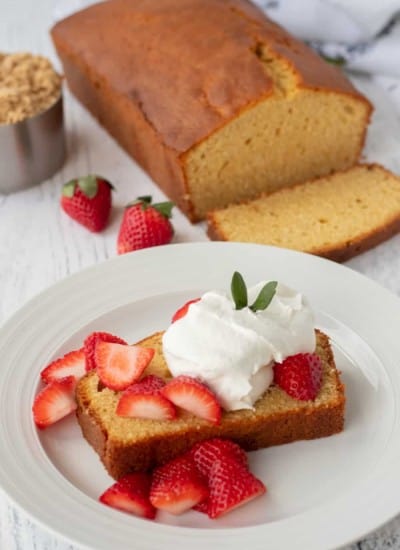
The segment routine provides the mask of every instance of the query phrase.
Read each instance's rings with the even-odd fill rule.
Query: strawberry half
[[[156,469],[153,474],[153,479],[150,494],[150,502],[157,508],[168,512],[175,515],[183,513],[207,498],[208,494],[207,484],[205,480],[198,471],[192,458],[189,454],[185,454]]]
[[[154,519],[156,511],[149,499],[149,495],[151,483],[151,479],[149,475],[145,473],[133,473],[124,476],[115,483],[102,494],[99,498],[100,502],[111,507],[143,518]]]
[[[169,243],[172,239],[174,232],[173,227],[170,221],[173,203],[167,202],[152,204],[152,196],[138,197],[138,199],[126,207],[124,213],[119,232],[117,242],[117,248],[118,254],[123,254],[132,251],[149,247],[157,246]]]
[[[48,427],[77,409],[75,397],[75,392],[76,380],[74,376],[69,376],[59,380],[53,380],[43,389],[39,393],[35,399],[32,407],[35,424],[41,429]]]
[[[211,468],[208,479],[209,495],[207,502],[207,510],[208,516],[212,519],[217,518],[241,506],[266,492],[266,488],[262,482],[258,479],[246,468],[245,468],[236,461],[227,459],[215,461]],[[199,509],[203,512],[205,505]]]
[[[173,323],[185,316],[187,313],[190,305],[199,301],[200,301],[200,298],[196,298],[187,302],[180,308],[176,311],[172,318],[171,322]]]
[[[94,356],[96,343],[99,341],[114,343],[124,344],[128,345],[126,341],[112,334],[105,332],[92,332],[84,341],[83,348],[85,356],[86,362],[86,372],[96,369],[95,357]]]
[[[104,386],[117,391],[125,389],[132,384],[137,381],[154,356],[154,349],[132,346],[116,343],[111,343],[102,341],[98,341],[95,346],[95,351],[94,355],[97,368],[97,373]]]
[[[185,375],[181,375],[171,380],[159,391],[175,405],[193,414],[214,424],[219,424],[221,419],[221,408],[214,393],[206,386],[196,379]]]
[[[287,357],[282,363],[276,363],[274,366],[274,382],[293,398],[300,400],[313,400],[317,395],[321,387],[322,381],[322,367],[321,360],[318,355],[307,353],[305,354],[298,354]]]
[[[154,375],[149,375],[139,382],[128,387],[122,394],[118,402],[116,410],[116,414],[120,416],[161,420],[170,420],[176,417],[176,410],[173,404],[158,391],[166,384],[164,380]]]
[[[231,440],[216,438],[214,438],[195,444],[192,448],[190,452],[200,473],[207,477],[209,476],[211,468],[216,461],[220,461],[229,460],[235,462],[243,468],[248,468],[248,460],[247,455],[242,448]]]
[[[68,353],[52,362],[44,369],[40,373],[41,378],[45,383],[49,383],[55,380],[59,380],[68,376],[73,376],[77,380],[83,377],[86,371],[85,368],[85,356],[82,348],[78,350],[74,350]]]
[[[62,190],[61,205],[62,209],[73,219],[93,232],[99,232],[107,225],[111,209],[111,205],[112,201],[111,194],[113,187],[110,182],[101,177],[94,175],[87,176],[72,180],[64,185]]]

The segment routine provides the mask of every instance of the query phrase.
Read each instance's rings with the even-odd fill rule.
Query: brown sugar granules
[[[59,98],[61,87],[61,77],[54,70],[49,60],[44,57],[27,53],[0,54],[0,124],[9,124],[21,121],[29,117],[36,115],[50,107]]]

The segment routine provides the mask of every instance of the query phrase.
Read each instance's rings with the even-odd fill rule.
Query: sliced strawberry
[[[35,399],[32,407],[35,424],[41,429],[48,427],[66,416],[77,408],[75,397],[75,392],[76,380],[74,376],[69,376],[62,379],[52,381],[43,389],[39,393]]]
[[[96,343],[94,356],[97,367],[97,373],[102,383],[107,387],[116,391],[123,390],[138,380],[146,367],[147,367],[154,355],[154,349],[132,346],[116,343],[105,342],[100,340]]]
[[[208,510],[209,502],[208,498],[204,500],[193,506],[193,509],[197,511],[208,515]]]
[[[212,466],[217,461],[230,460],[236,462],[244,468],[248,468],[248,462],[247,455],[243,449],[237,444],[230,440],[217,438],[213,438],[196,444],[191,449],[191,453],[198,469],[204,476],[208,477]]]
[[[43,382],[48,383],[55,380],[59,380],[68,376],[74,376],[76,380],[78,380],[85,375],[85,356],[82,348],[78,350],[74,350],[55,360],[49,364],[46,368],[41,371],[40,375]]]
[[[228,459],[215,461],[211,468],[208,479],[209,493],[209,497],[207,501],[207,513],[212,520],[225,514],[259,496],[266,492],[266,488],[262,482],[258,479],[246,468],[237,463],[237,461]],[[205,505],[200,507],[200,511],[204,511]]]
[[[160,390],[163,395],[177,406],[197,416],[215,424],[219,424],[221,419],[221,408],[214,393],[206,386],[202,383],[194,378],[185,375],[181,375],[168,382],[165,387]]]
[[[96,343],[100,341],[123,344],[128,345],[126,341],[112,334],[105,332],[94,332],[85,338],[83,347],[85,355],[86,363],[86,371],[94,370],[96,367],[95,359],[94,355]]]
[[[139,382],[128,387],[122,394],[117,404],[116,413],[120,416],[152,419],[159,420],[170,420],[176,417],[176,410],[173,404],[158,391],[165,386],[165,381],[154,375],[149,375]]]
[[[274,382],[293,398],[301,400],[313,400],[317,395],[321,387],[322,381],[322,367],[321,360],[318,355],[307,353],[305,354],[298,354],[287,357],[282,363],[276,363],[274,366]]]
[[[130,390],[139,393],[148,392],[150,393],[158,391],[165,386],[166,383],[164,379],[158,376],[154,375],[147,375],[139,381],[135,383],[128,387],[126,391]]]
[[[180,308],[176,311],[172,318],[171,322],[173,323],[186,315],[190,305],[199,301],[200,299],[201,298],[197,298],[192,300],[191,300],[186,303]]]
[[[208,494],[208,490],[206,481],[198,471],[191,455],[187,453],[179,457],[158,468],[154,471],[150,494],[150,502],[157,508],[176,515],[183,513],[207,498]]]
[[[120,397],[116,410],[116,414],[123,417],[137,418],[159,420],[173,420],[176,416],[176,410],[173,404],[159,393],[149,394],[139,394],[128,391]]]
[[[134,473],[125,475],[104,492],[99,498],[100,502],[109,506],[144,518],[152,519],[156,516],[156,511],[149,499],[150,488],[151,484],[151,479],[149,475],[145,473]]]

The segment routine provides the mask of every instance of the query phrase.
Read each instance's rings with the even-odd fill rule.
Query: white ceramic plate
[[[116,258],[66,279],[28,303],[0,331],[0,484],[12,500],[45,527],[77,544],[98,550],[114,548],[165,549],[285,549],[296,548],[318,550],[338,547],[359,538],[400,512],[400,424],[398,416],[400,401],[400,300],[369,280],[345,267],[316,257],[280,249],[255,245],[220,243],[177,244],[146,250]],[[296,443],[250,453],[251,468],[269,487],[266,495],[216,521],[194,511],[179,517],[160,514],[156,523],[115,511],[98,503],[97,498],[111,483],[96,455],[82,437],[73,416],[39,433],[32,422],[31,405],[38,388],[39,371],[53,358],[81,345],[83,338],[93,330],[111,331],[132,342],[167,326],[172,313],[184,302],[210,288],[228,288],[234,270],[241,271],[249,285],[266,278],[277,279],[303,292],[310,300],[316,312],[318,326],[331,336],[338,366],[342,371],[347,393],[346,428],[340,435],[313,441]]]

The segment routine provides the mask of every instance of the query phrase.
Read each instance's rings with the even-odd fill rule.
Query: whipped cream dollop
[[[264,310],[254,312],[248,307],[236,311],[232,297],[221,291],[211,291],[204,294],[199,301],[191,304],[186,315],[172,324],[165,332],[163,338],[163,352],[172,376],[186,375],[195,377],[206,383],[216,395],[222,407],[226,410],[251,409],[258,398],[266,391],[273,379],[273,362],[281,362],[288,356],[299,353],[313,353],[316,345],[313,313],[303,295],[279,282],[274,296],[268,307]],[[248,290],[249,303],[252,304],[267,281],[263,281]]]

